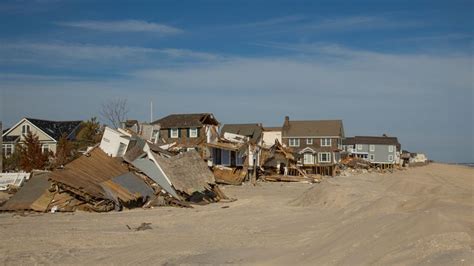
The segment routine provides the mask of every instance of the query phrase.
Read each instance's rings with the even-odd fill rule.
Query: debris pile
[[[115,152],[114,147],[121,147],[112,140],[103,141],[107,146],[109,152],[105,152],[100,146],[93,147],[85,154],[60,169],[34,176],[30,181],[25,183],[22,189],[3,205],[0,211],[37,211],[41,212],[74,211],[78,210],[99,212],[116,211],[133,208],[142,207],[147,208],[157,206],[193,207],[190,204],[205,204],[223,200],[232,201],[219,189],[212,172],[196,151],[185,152],[177,155],[132,134],[129,138],[135,140],[129,143],[125,151]]]

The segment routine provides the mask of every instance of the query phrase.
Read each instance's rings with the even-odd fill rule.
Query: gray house
[[[383,135],[385,136],[361,136],[349,137],[343,140],[343,150],[351,157],[361,158],[366,160],[374,164],[398,164],[400,161],[400,156],[401,146],[396,137],[390,137]]]

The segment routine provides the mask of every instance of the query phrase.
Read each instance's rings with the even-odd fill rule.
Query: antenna
[[[154,122],[153,121],[153,103],[151,100],[150,105],[150,123]]]

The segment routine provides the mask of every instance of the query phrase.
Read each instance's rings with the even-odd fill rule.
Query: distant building
[[[282,141],[283,145],[291,148],[300,165],[309,172],[324,174],[334,175],[335,166],[340,160],[340,152],[342,149],[342,140],[344,136],[343,120],[313,120],[295,121],[291,120],[286,115],[282,130]]]
[[[53,121],[29,118],[24,118],[14,125],[14,126],[3,132],[2,137],[3,142],[2,147],[3,154],[7,157],[13,153],[17,144],[22,144],[27,133],[30,132],[38,136],[41,146],[43,152],[50,152],[56,153],[57,145],[61,137],[65,135],[68,140],[75,140],[77,134],[80,128],[82,121]]]
[[[343,145],[344,151],[348,153],[350,157],[355,157],[364,159],[374,164],[400,164],[400,157],[401,145],[396,137],[380,136],[356,136],[354,137],[349,137],[343,140]]]

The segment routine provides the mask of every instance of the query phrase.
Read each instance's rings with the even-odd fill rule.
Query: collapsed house
[[[303,170],[299,167],[296,159],[291,149],[284,147],[276,138],[274,145],[268,149],[264,149],[262,153],[263,163],[262,165],[263,173],[262,179],[266,181],[298,182],[315,183],[320,182],[321,178],[319,175],[308,174]]]

